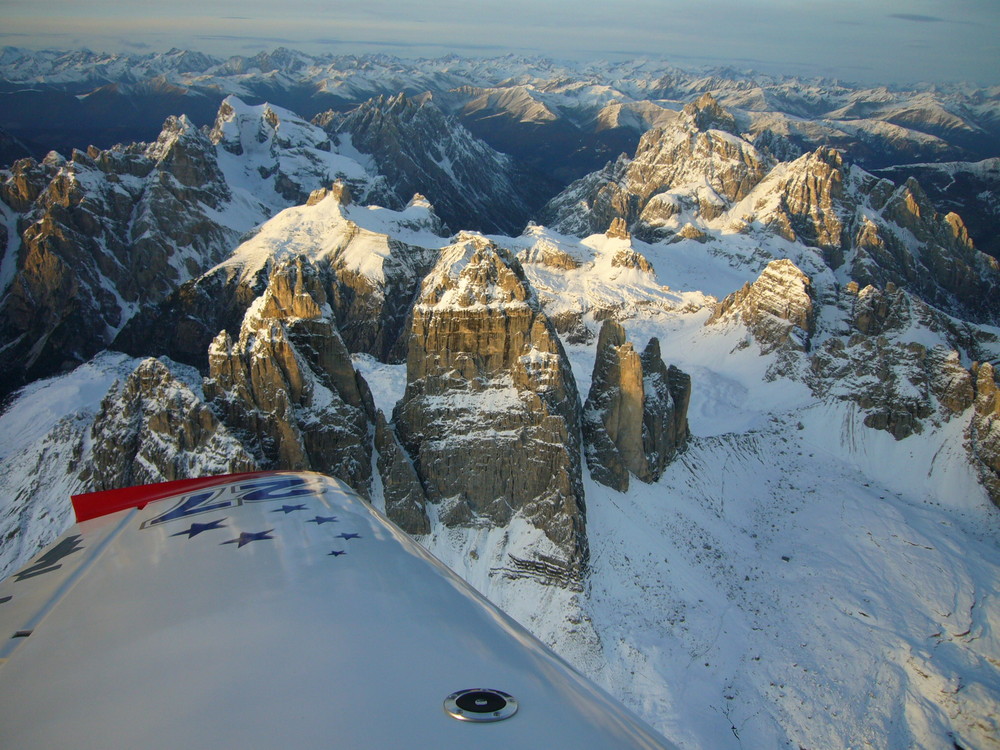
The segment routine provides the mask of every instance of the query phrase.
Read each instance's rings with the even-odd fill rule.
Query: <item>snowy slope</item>
[[[637,340],[656,333],[664,344],[664,358],[693,373],[692,445],[654,486],[635,483],[626,495],[587,481],[591,573],[583,596],[503,578],[503,561],[521,530],[438,531],[421,542],[677,743],[686,748],[797,747],[996,747],[998,724],[1000,613],[996,584],[1000,577],[1000,514],[985,498],[955,441],[965,425],[957,421],[907,444],[863,426],[852,405],[816,403],[803,387],[786,381],[762,382],[761,357],[753,350],[726,357],[734,338],[692,346],[703,334],[698,312],[689,320],[651,317],[626,323]],[[370,364],[366,372],[383,409],[401,392],[402,368]],[[581,390],[585,393],[593,355],[589,346],[569,347]]]
[[[525,262],[526,273],[557,306],[567,297],[605,304],[611,289],[617,297],[617,312],[637,346],[658,335],[665,360],[692,374],[691,445],[654,486],[635,482],[625,495],[587,480],[588,535],[591,545],[591,573],[583,595],[505,579],[503,562],[531,530],[436,530],[421,542],[681,746],[689,748],[996,747],[1000,720],[1000,608],[996,583],[1000,578],[1000,511],[985,498],[962,447],[967,414],[901,442],[862,424],[863,413],[850,403],[815,398],[802,383],[765,377],[776,355],[761,356],[755,343],[741,349],[742,331],[703,326],[709,310],[700,304],[678,305],[660,288],[636,289],[628,280],[618,283],[594,266],[594,247],[622,241],[596,237],[578,242],[536,227],[527,236],[507,241],[516,249],[556,243],[590,270],[592,284],[604,286],[593,300],[578,288],[581,269],[555,270]],[[702,244],[686,246],[691,271],[663,262],[678,246],[642,246],[674,289],[689,288],[718,257]],[[403,368],[362,361],[380,408],[387,411],[402,392]],[[567,344],[581,394],[589,388],[594,343]],[[730,277],[737,286],[741,272],[733,267]]]

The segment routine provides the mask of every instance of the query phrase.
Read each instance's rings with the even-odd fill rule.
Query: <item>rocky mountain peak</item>
[[[693,102],[686,104],[682,111],[694,128],[700,131],[706,131],[712,129],[721,130],[736,135],[738,132],[734,116],[722,107],[712,94],[706,92]]]
[[[455,118],[442,112],[430,98],[413,99],[401,93],[390,97],[382,96],[371,99],[345,115],[325,114],[315,118],[327,131],[340,137],[349,137],[353,148],[370,156],[377,170],[385,179],[365,200],[401,209],[415,192],[426,195],[446,224],[454,228],[473,228],[485,231],[520,231],[528,219],[529,208],[524,196],[533,192],[526,184],[526,178],[509,157],[494,150],[473,135]]]
[[[208,349],[209,374],[204,391],[227,424],[241,435],[262,466],[314,470],[337,476],[361,492],[367,492],[371,473],[370,428],[374,421],[374,407],[366,384],[353,368],[350,357],[336,327],[332,311],[326,300],[321,272],[308,260],[297,256],[276,261],[270,272],[266,291],[248,308],[235,342],[227,331],[221,331]]]
[[[104,399],[91,427],[92,464],[86,468],[83,479],[96,491],[223,473],[236,473],[258,469],[257,463],[203,400],[199,375],[193,369],[149,358],[142,361],[124,381],[116,382]]]
[[[688,437],[687,412],[691,389],[691,378],[674,366],[667,368],[661,359],[659,341],[653,337],[640,355],[627,339],[624,328],[615,321],[605,320],[600,331],[590,393],[584,406],[583,432],[588,465],[592,478],[623,493],[628,489],[630,474],[647,483],[656,482],[677,452],[684,449]]]
[[[805,154],[789,164],[771,180],[760,186],[760,205],[768,205],[756,218],[777,234],[791,241],[799,241],[824,251],[832,266],[840,265],[851,240],[848,220],[854,212],[853,206],[845,206],[848,179],[842,157],[834,148],[821,147],[815,151]]]
[[[481,235],[463,232],[458,235],[455,242],[441,251],[441,259],[424,281],[418,303],[421,307],[466,308],[477,306],[500,306],[504,307],[524,305],[537,309],[537,303],[518,262],[508,250],[497,245]]]
[[[993,321],[1000,319],[1000,303],[995,292],[1000,288],[1000,262],[976,249],[960,216],[953,213],[945,215],[938,213],[916,180],[912,178],[877,204],[871,197],[868,202],[879,207],[881,221],[873,224],[870,218],[859,223],[850,275],[860,283],[884,286],[891,282],[918,295],[945,310],[976,320]]]
[[[506,525],[520,517],[544,533],[545,543],[535,547],[530,557],[512,556],[510,574],[554,579],[566,585],[577,585],[587,554],[579,457],[580,403],[572,373],[556,332],[542,312],[519,264],[508,251],[478,235],[463,234],[441,252],[439,261],[427,277],[413,311],[409,342],[406,393],[394,411],[393,426],[442,522],[453,526]]]
[[[219,195],[218,203],[229,198],[229,190],[226,181],[218,167],[212,143],[207,136],[188,119],[186,115],[167,118],[159,137],[146,151],[146,155],[155,162],[159,170],[169,173],[184,187],[200,189],[205,195]]]
[[[623,218],[621,217],[615,217],[612,221],[605,233],[607,237],[621,239],[630,239],[631,235]]]
[[[768,173],[774,165],[773,157],[759,151],[752,143],[730,132],[735,128],[734,119],[708,94],[685,108],[684,116],[663,127],[651,128],[643,134],[632,158],[624,157],[596,172],[575,182],[548,203],[542,217],[560,231],[581,235],[604,231],[612,221],[620,218],[637,235],[655,238],[672,217],[687,211],[708,220],[719,217],[736,202],[742,200]]]
[[[779,259],[770,262],[755,282],[747,284],[721,301],[705,324],[710,325],[729,320],[740,320],[760,346],[763,354],[779,348],[808,351],[814,324],[814,294],[811,279],[789,259]]]
[[[40,164],[25,162],[3,176],[0,196],[25,217],[18,227],[20,243],[11,239],[7,246],[21,248],[10,267],[13,276],[0,305],[0,327],[15,345],[0,352],[1,391],[5,392],[33,377],[48,375],[79,363],[106,346],[140,305],[158,303],[179,284],[217,262],[231,249],[240,233],[220,219],[220,214],[233,198],[211,142],[186,117],[169,117],[156,143],[74,151],[70,160],[52,154]]]

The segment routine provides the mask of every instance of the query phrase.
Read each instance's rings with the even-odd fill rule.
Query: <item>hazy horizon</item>
[[[613,6],[588,6],[563,0],[466,3],[452,0],[415,4],[391,0],[374,0],[362,6],[353,3],[288,0],[278,5],[264,0],[179,0],[169,3],[51,0],[0,0],[0,44],[37,49],[90,49],[102,52],[155,52],[177,47],[219,56],[250,55],[285,45],[310,54],[386,53],[402,57],[436,57],[453,52],[468,57],[489,57],[511,53],[574,60],[651,57],[689,65],[731,65],[777,74],[836,77],[866,83],[897,83],[966,81],[988,85],[1000,84],[1000,5],[992,0],[838,0],[753,0],[707,0],[693,5],[679,0],[625,0]]]

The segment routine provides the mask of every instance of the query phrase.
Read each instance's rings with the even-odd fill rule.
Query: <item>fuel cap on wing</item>
[[[474,722],[492,722],[506,719],[515,714],[518,708],[517,700],[505,692],[493,689],[476,688],[458,691],[448,696],[444,702],[444,709],[449,715],[458,720]]]

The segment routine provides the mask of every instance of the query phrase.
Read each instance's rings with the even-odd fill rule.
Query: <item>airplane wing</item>
[[[462,581],[341,482],[312,473],[260,472],[74,496],[78,523],[27,566],[0,584],[0,746],[11,750],[65,748],[180,748],[495,749],[671,748],[669,744]]]

